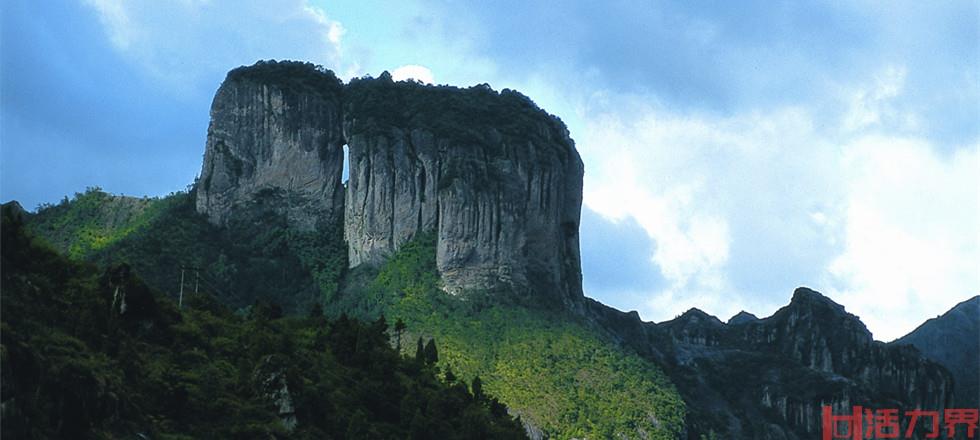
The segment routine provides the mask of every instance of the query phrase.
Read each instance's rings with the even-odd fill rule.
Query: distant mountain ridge
[[[980,294],[958,304],[942,315],[928,320],[907,335],[889,344],[898,345],[908,344],[914,346],[926,356],[949,369],[953,375],[956,385],[955,403],[960,407],[975,408],[980,407]]]
[[[782,439],[810,439],[820,435],[822,405],[830,405],[840,412],[857,405],[873,408],[952,408],[953,382],[949,372],[938,364],[923,358],[915,349],[876,342],[859,318],[845,311],[844,307],[815,291],[803,287],[796,289],[789,305],[762,319],[732,319],[728,325],[715,317],[695,308],[672,320],[659,323],[641,322],[635,314],[625,314],[595,302],[590,303],[592,318],[639,350],[648,347],[646,356],[659,360],[687,402],[690,413],[688,429],[698,432],[714,432],[723,438]]]

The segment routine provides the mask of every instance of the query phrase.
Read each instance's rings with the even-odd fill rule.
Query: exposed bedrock
[[[350,178],[347,189],[345,231],[350,250],[350,265],[378,264],[419,232],[434,231],[437,239],[437,265],[449,293],[473,289],[505,289],[556,296],[566,302],[577,303],[581,295],[578,231],[582,194],[582,163],[563,124],[535,106],[525,96],[506,90],[498,94],[484,86],[462,89],[395,83],[383,75],[380,79],[356,81],[348,87],[345,121],[350,153]]]
[[[308,230],[343,217],[350,265],[377,265],[419,233],[436,234],[438,267],[448,292],[502,289],[556,299],[570,305],[582,303],[578,231],[582,194],[583,165],[565,126],[516,91],[497,92],[484,85],[464,89],[393,81],[386,73],[377,79],[360,79],[343,86],[332,73],[303,63],[264,63],[232,71],[215,95],[196,207],[214,223],[225,224],[236,214],[260,206],[286,214],[291,223]],[[349,180],[345,190],[342,182],[343,146],[346,142],[349,153]]]
[[[299,70],[288,81],[264,76],[252,68],[240,68],[232,71],[216,93],[212,106],[203,166],[197,190],[197,210],[208,217],[212,223],[224,225],[236,214],[256,203],[286,215],[290,223],[303,230],[310,230],[316,227],[318,221],[332,221],[342,214],[343,190],[341,179],[343,158],[340,103],[343,85],[331,73]]]

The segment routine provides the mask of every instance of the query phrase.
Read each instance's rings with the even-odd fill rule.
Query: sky
[[[200,172],[211,98],[228,69],[266,59],[300,59],[323,65],[345,79],[391,71],[395,77],[462,86],[482,83],[520,90],[566,123],[586,166],[581,232],[585,294],[622,310],[637,310],[644,320],[663,322],[695,306],[724,320],[742,310],[766,317],[788,302],[795,287],[808,286],[826,294],[860,317],[878,340],[893,340],[980,291],[980,5],[973,1],[722,2],[666,1],[467,2],[450,0],[356,1],[286,0],[58,1],[10,0],[0,5],[0,200],[18,200],[29,210],[96,185],[112,193],[157,196],[185,189]]]

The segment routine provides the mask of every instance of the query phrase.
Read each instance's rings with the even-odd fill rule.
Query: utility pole
[[[183,287],[184,289],[184,267],[181,267],[181,277],[179,295],[178,308],[182,310]]]
[[[200,273],[200,268],[196,267],[186,266],[181,266],[181,280],[179,296],[178,303],[178,308],[182,310],[182,303],[184,286],[185,270],[191,270],[195,271],[195,282],[194,293],[197,294],[199,289]]]

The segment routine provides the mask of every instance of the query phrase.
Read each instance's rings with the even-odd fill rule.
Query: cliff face
[[[299,63],[269,63],[233,70],[215,96],[196,208],[215,224],[226,224],[231,214],[258,203],[284,214],[303,230],[343,217],[344,235],[348,242],[350,266],[377,265],[419,233],[431,232],[437,235],[437,265],[448,292],[500,289],[550,298],[574,307],[582,298],[578,236],[583,166],[564,125],[518,93],[506,90],[498,94],[485,85],[466,89],[394,81],[386,74],[377,79],[361,79],[344,86],[331,74]],[[341,181],[344,143],[348,145],[350,169],[346,192]]]
[[[465,90],[394,83],[384,77],[377,80],[353,82],[348,88],[345,123],[350,149],[350,180],[347,188],[345,232],[350,246],[350,265],[378,264],[419,231],[437,231],[437,265],[448,291],[454,293],[468,289],[528,289],[572,303],[581,296],[577,230],[581,205],[582,163],[563,125],[534,106],[527,98],[509,90],[499,94],[481,86]]]
[[[688,424],[692,438],[713,429],[725,438],[792,439],[814,438],[820,433],[821,405],[832,405],[836,413],[846,413],[855,405],[878,409],[895,408],[943,409],[951,406],[953,381],[946,370],[909,347],[890,346],[873,340],[870,333],[857,317],[848,313],[838,304],[809,288],[796,289],[790,304],[765,319],[739,319],[727,324],[695,308],[673,320],[657,324],[610,320],[611,313],[596,303],[591,304],[593,318],[614,332],[631,335],[625,339],[633,345],[648,345],[656,348],[637,348],[663,360],[672,379],[687,401],[691,413]],[[638,331],[637,325],[644,327],[643,335]]]
[[[231,72],[216,94],[212,106],[203,166],[197,193],[197,210],[218,226],[226,224],[234,213],[244,212],[251,203],[264,203],[264,207],[285,215],[291,224],[302,230],[313,230],[319,221],[332,222],[342,213],[343,191],[341,180],[343,160],[340,102],[341,98],[341,83],[331,74],[295,68],[296,79],[287,82],[262,74],[261,70],[240,68]]]

